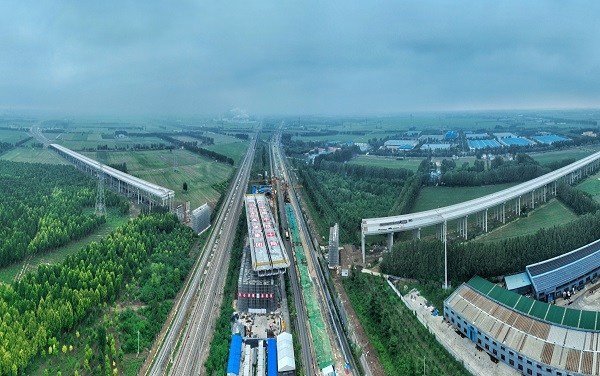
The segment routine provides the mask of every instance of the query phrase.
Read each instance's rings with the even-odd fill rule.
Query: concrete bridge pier
[[[391,251],[393,247],[394,243],[394,233],[392,232],[390,233],[388,233],[388,237],[387,241],[388,245],[388,250]]]

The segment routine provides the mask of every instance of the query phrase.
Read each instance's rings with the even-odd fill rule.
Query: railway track
[[[151,359],[151,365],[141,374],[156,376],[168,374],[175,375],[203,375],[203,364],[207,357],[214,328],[220,310],[226,274],[222,272],[228,264],[230,256],[230,248],[235,234],[235,230],[241,211],[243,197],[246,191],[256,143],[256,137],[251,141],[247,152],[235,176],[215,222],[209,238],[200,258],[195,264],[190,277],[179,300],[174,307],[175,314],[164,337],[160,341],[157,352]]]

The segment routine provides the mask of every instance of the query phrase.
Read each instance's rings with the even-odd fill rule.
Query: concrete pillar
[[[488,210],[486,207],[484,214],[484,231],[487,232],[488,230]]]
[[[520,216],[521,212],[521,196],[518,197],[518,202],[517,206],[518,210],[517,211],[517,215]]]
[[[421,228],[418,228],[413,231],[413,237],[420,240],[421,238]]]
[[[364,233],[361,232],[361,243],[362,257],[363,265],[366,265],[365,256],[365,237]]]
[[[547,200],[547,187],[548,186],[544,185],[543,194],[543,201],[546,202]]]
[[[502,222],[504,225],[505,221],[505,203],[503,203],[502,206]]]
[[[466,241],[468,238],[468,214],[464,219],[464,237]]]
[[[394,233],[392,232],[390,233],[388,233],[388,250],[392,250],[394,242]]]
[[[531,209],[534,209],[535,207],[535,189],[534,189],[531,194]]]

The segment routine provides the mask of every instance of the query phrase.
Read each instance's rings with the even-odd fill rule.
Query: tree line
[[[88,315],[103,304],[114,302],[128,282],[134,277],[139,278],[142,270],[152,256],[161,253],[168,254],[173,249],[181,248],[188,249],[194,236],[191,230],[180,225],[175,216],[168,214],[142,215],[120,227],[100,242],[93,242],[74,255],[70,256],[61,264],[49,266],[41,265],[36,272],[27,274],[19,281],[11,285],[0,285],[0,326],[3,334],[0,338],[0,374],[17,374],[23,371],[36,355],[53,351],[47,347],[61,331],[71,330]]]
[[[575,188],[568,184],[561,182],[557,187],[557,198],[572,210],[578,215],[597,212],[600,208],[600,204],[595,201],[590,194]]]
[[[27,256],[52,249],[88,234],[104,222],[104,217],[97,217],[89,210],[95,205],[96,181],[70,166],[3,161],[0,165],[0,224],[0,267],[23,259]],[[123,213],[129,210],[125,199],[111,192],[106,192],[106,204],[110,207],[118,207]]]
[[[593,214],[586,214],[567,224],[539,230],[534,234],[508,239],[496,242],[448,242],[448,268],[449,276],[452,280],[461,281],[467,280],[474,275],[480,275],[484,277],[496,277],[523,271],[527,265],[545,260],[565,253],[590,243],[600,238],[600,211]],[[444,247],[442,242],[422,240],[399,243],[395,245],[393,251],[385,255],[380,269],[383,273],[422,280],[442,280],[444,271]]]
[[[209,158],[214,159],[220,162],[229,164],[234,166],[234,160],[231,158],[219,153],[203,148],[199,147],[183,141],[176,139],[173,137],[161,134],[161,138],[173,144],[184,148],[192,152]]]
[[[355,311],[369,338],[369,342],[375,349],[386,374],[403,375],[469,375],[460,363],[455,360],[417,320],[412,312],[408,310],[387,284],[383,278],[369,276],[357,270],[353,270],[349,278],[343,280],[344,287]],[[423,360],[425,356],[427,360],[427,367],[423,369]]]

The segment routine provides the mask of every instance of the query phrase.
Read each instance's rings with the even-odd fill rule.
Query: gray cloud
[[[516,1],[416,2],[319,2],[310,0],[301,2],[202,2],[104,1],[16,2],[4,3],[0,18],[0,107],[12,109],[43,109],[67,113],[122,114],[197,114],[222,112],[233,107],[245,108],[251,113],[323,113],[342,114],[396,112],[421,110],[550,107],[587,107],[600,105],[600,27],[595,18],[600,8],[598,2],[520,2]]]

